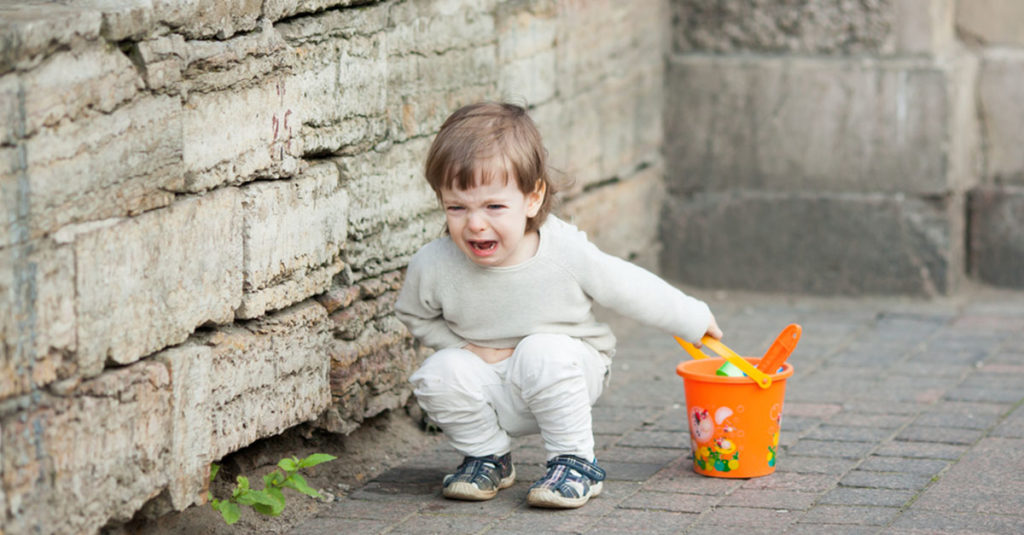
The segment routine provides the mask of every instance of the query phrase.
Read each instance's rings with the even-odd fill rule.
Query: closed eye
[[[491,204],[487,205],[488,210],[489,209],[494,210],[506,208],[506,205],[498,204]]]
[[[464,209],[462,206],[447,206],[446,209],[447,211],[452,212],[460,211]]]

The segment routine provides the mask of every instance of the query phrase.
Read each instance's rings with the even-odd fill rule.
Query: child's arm
[[[648,270],[617,257],[605,253],[581,236],[583,242],[582,253],[576,263],[581,287],[598,303],[631,318],[697,344],[705,334],[717,339],[723,334],[707,304],[684,293]]]
[[[431,294],[421,264],[415,256],[409,266],[403,286],[395,305],[396,315],[416,338],[426,346],[436,349],[459,346],[466,342],[452,331],[443,317],[442,310]]]

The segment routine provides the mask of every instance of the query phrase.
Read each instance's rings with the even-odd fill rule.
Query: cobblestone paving
[[[513,453],[519,481],[490,502],[469,503],[444,500],[439,491],[441,477],[459,463],[460,456],[446,445],[434,448],[357,489],[294,531],[298,533],[754,533],[1001,533],[1024,534],[1024,294],[975,289],[960,297],[937,300],[795,298],[769,295],[721,295],[709,300],[726,334],[725,343],[743,354],[760,355],[787,323],[801,323],[804,335],[790,361],[797,371],[788,382],[776,473],[753,479],[710,478],[693,473],[682,380],[674,372],[675,365],[686,357],[670,337],[619,318],[610,319],[620,339],[610,386],[593,411],[599,462],[609,472],[604,493],[581,509],[568,511],[535,510],[524,505],[528,486],[543,474],[544,454],[537,436],[518,439]]]

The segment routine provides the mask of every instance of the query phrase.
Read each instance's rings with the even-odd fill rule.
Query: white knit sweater
[[[552,215],[541,228],[538,250],[534,257],[515,266],[481,267],[469,260],[447,236],[428,243],[411,259],[404,285],[396,304],[397,316],[422,343],[436,349],[461,346],[469,342],[483,347],[512,348],[525,336],[538,333],[559,333],[582,339],[610,359],[614,355],[615,337],[608,326],[595,320],[592,310],[594,302],[641,322],[691,341],[700,340],[709,325],[711,312],[705,303],[687,295],[645,269],[601,251],[588,241],[585,233]]]

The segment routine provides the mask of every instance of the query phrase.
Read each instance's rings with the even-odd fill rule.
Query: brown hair
[[[526,231],[538,230],[551,210],[553,197],[556,192],[549,175],[546,160],[547,154],[536,126],[523,107],[508,103],[482,102],[458,108],[442,125],[429,150],[425,167],[426,178],[437,195],[444,189],[466,190],[480,183],[486,183],[496,178],[507,181],[514,178],[520,191],[525,195],[543,188],[543,200],[538,213],[527,221]]]

